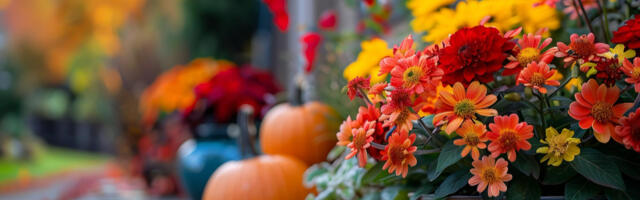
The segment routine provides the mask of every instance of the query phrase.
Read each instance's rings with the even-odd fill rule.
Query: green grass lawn
[[[36,178],[45,176],[68,170],[93,167],[101,165],[107,162],[110,158],[109,156],[98,154],[66,149],[51,147],[46,147],[40,150],[34,159],[27,161],[23,161],[9,160],[0,158],[0,183],[10,181],[16,179],[20,170],[28,170],[28,175],[32,178]]]

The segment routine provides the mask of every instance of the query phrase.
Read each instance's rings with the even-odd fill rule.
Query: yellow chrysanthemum
[[[471,0],[459,2],[453,10],[445,6],[452,2],[445,0],[432,1],[420,0],[412,0],[407,3],[407,6],[415,17],[411,25],[415,32],[427,32],[423,39],[428,42],[433,42],[437,43],[443,40],[460,28],[478,25],[483,18],[488,17],[492,17],[485,25],[495,27],[503,32],[517,27],[522,26],[526,32],[534,32],[542,28],[548,28],[552,30],[559,28],[560,24],[557,13],[555,9],[545,5],[534,7],[532,6],[537,0],[521,0],[517,1],[507,0]]]
[[[360,44],[362,49],[358,56],[356,60],[346,67],[343,73],[344,77],[348,80],[351,80],[356,77],[367,77],[371,76],[371,83],[375,83],[383,81],[386,77],[386,75],[378,76],[379,68],[380,70],[379,63],[382,58],[393,55],[393,50],[388,47],[387,43],[383,39],[375,38],[370,40],[364,41]]]
[[[581,142],[579,138],[573,138],[574,132],[568,129],[563,129],[560,135],[555,128],[551,127],[546,129],[546,139],[539,142],[549,145],[539,148],[535,151],[538,153],[547,154],[541,159],[541,163],[548,160],[548,165],[559,166],[563,160],[569,162],[573,161],[576,155],[580,154],[580,149],[577,145]]]

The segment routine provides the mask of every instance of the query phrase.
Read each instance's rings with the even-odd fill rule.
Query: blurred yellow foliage
[[[530,33],[534,32],[542,28],[547,28],[554,30],[560,27],[560,23],[557,10],[546,5],[532,7],[536,0],[473,0],[461,1],[455,5],[455,9],[447,6],[456,1],[450,0],[409,0],[406,5],[411,11],[414,18],[411,23],[413,30],[417,32],[427,32],[423,39],[428,42],[438,43],[446,38],[457,30],[464,27],[469,27],[478,25],[485,17],[492,17],[485,25],[495,27],[504,32],[522,25],[525,32]]]
[[[50,81],[57,82],[61,81],[67,73],[70,58],[81,46],[87,42],[95,41],[106,56],[110,56],[118,51],[120,44],[117,31],[126,21],[128,17],[138,12],[146,0],[60,0],[56,1],[46,0],[0,0],[0,8],[4,9],[9,41],[11,46],[21,48],[26,47],[42,56],[44,65],[49,74],[46,78]]]
[[[382,58],[393,55],[393,50],[389,48],[387,43],[383,40],[378,38],[372,38],[374,39],[363,41],[361,44],[361,51],[358,56],[357,59],[346,67],[343,73],[344,77],[348,80],[350,80],[356,77],[371,77],[371,83],[376,83],[382,81],[386,78],[386,75],[379,76],[379,63]]]

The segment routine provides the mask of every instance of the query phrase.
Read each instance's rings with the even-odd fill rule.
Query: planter
[[[186,141],[180,146],[177,156],[177,163],[181,182],[192,199],[201,199],[202,194],[206,184],[210,176],[219,166],[228,161],[241,159],[242,157],[236,142],[228,137],[226,133],[226,126],[210,124],[200,125],[196,132],[201,135],[206,132],[205,137],[200,136]]]

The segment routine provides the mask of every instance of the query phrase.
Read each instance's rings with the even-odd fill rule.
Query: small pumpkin
[[[301,105],[281,104],[271,109],[264,118],[260,130],[260,142],[263,153],[270,154],[289,155],[297,158],[309,165],[326,160],[326,156],[336,143],[336,139],[335,134],[339,125],[339,115],[328,105],[318,102],[311,102]]]
[[[215,200],[219,199],[232,200],[295,200],[304,199],[311,190],[304,187],[303,182],[303,174],[307,167],[303,162],[291,157],[276,155],[262,155],[250,159],[239,161],[231,161],[224,164],[216,170],[209,180],[204,191],[203,200]]]

